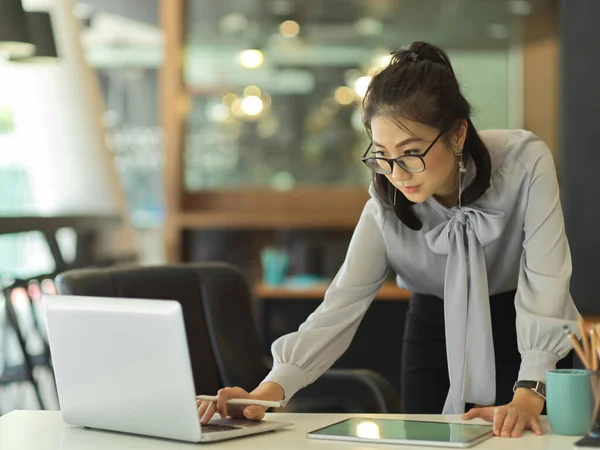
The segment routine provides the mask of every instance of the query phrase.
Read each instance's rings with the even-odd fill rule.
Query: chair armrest
[[[371,395],[378,408],[378,413],[400,413],[400,398],[394,386],[385,378],[380,374],[374,371],[366,369],[331,369],[323,374],[322,378],[338,381],[356,384],[357,388],[361,388]]]
[[[363,369],[330,369],[312,384],[299,391],[290,402],[291,409],[297,412],[326,412],[349,413],[400,413],[400,399],[395,388],[381,375],[371,370]]]

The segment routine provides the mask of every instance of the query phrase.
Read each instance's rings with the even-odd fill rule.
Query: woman
[[[218,403],[201,403],[199,410],[204,423],[216,412],[261,420],[265,408],[225,406],[229,397],[250,397],[288,401],[298,390],[316,380],[346,350],[362,318],[386,278],[389,266],[397,275],[398,284],[414,292],[407,317],[403,351],[402,412],[460,414],[466,419],[479,417],[493,422],[495,435],[519,437],[525,428],[541,434],[539,417],[544,405],[544,375],[569,353],[570,348],[562,330],[564,325],[574,326],[579,316],[569,293],[571,263],[553,158],[546,145],[532,133],[520,130],[496,130],[477,133],[470,119],[471,109],[460,88],[446,53],[432,45],[418,42],[394,54],[390,65],[373,78],[364,101],[364,124],[373,142],[362,157],[374,174],[367,203],[353,235],[345,261],[318,308],[297,331],[279,339],[273,344],[274,367],[263,383],[250,394],[238,387],[220,390]]]

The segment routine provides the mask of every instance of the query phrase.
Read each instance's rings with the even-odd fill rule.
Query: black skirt
[[[402,412],[409,414],[441,414],[449,389],[449,380],[445,340],[444,307],[443,300],[438,297],[414,293],[411,299],[406,319],[402,357],[402,382],[401,386]],[[508,404],[513,398],[513,386],[518,376],[521,360],[517,345],[516,324],[516,314],[514,300],[516,291],[490,296],[490,306],[496,370],[496,405]],[[558,367],[567,368],[572,367],[572,353],[558,363]],[[467,410],[473,405],[467,405]]]

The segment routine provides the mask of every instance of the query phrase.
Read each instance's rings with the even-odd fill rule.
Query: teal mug
[[[597,379],[597,374],[586,370],[568,369],[549,370],[546,375],[547,395],[546,404],[548,419],[553,432],[562,435],[586,435],[590,430],[594,405],[594,396],[592,390],[592,377]]]
[[[289,256],[286,251],[273,247],[265,247],[261,253],[261,260],[263,271],[263,279],[266,284],[271,285],[282,285],[285,281],[289,266]]]

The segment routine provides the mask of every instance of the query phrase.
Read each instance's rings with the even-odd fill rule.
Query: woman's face
[[[466,133],[466,124],[457,131],[444,133],[431,148],[424,158],[426,169],[422,172],[410,173],[401,168],[394,162],[392,174],[385,175],[391,184],[401,191],[409,200],[415,203],[420,203],[424,202],[434,195],[445,203],[449,200],[451,204],[456,204],[458,192],[458,159],[453,150],[462,149]],[[373,145],[370,156],[377,156],[391,159],[406,155],[414,155],[423,154],[440,133],[442,131],[423,124],[405,119],[399,120],[404,126],[403,128],[387,117],[377,116],[371,122]],[[448,142],[452,143],[450,149]]]

